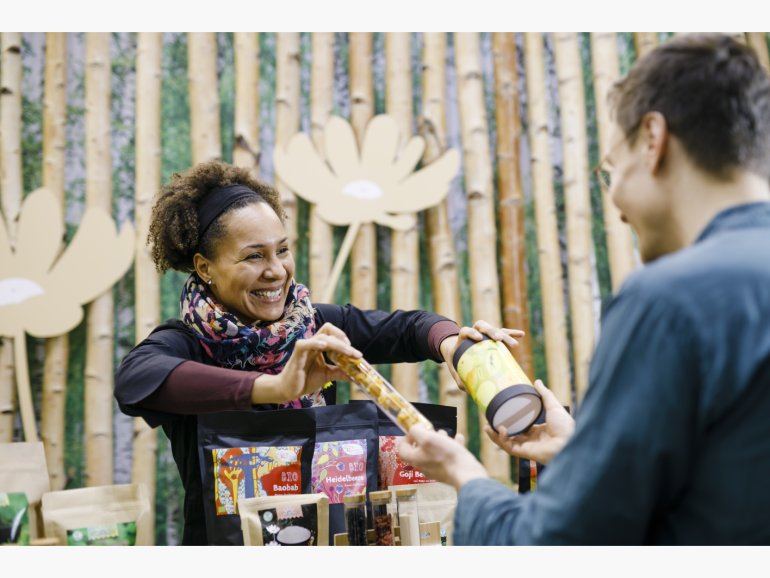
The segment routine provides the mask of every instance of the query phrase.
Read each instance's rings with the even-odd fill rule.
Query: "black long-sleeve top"
[[[231,384],[220,388],[214,383],[207,393],[212,407],[217,411],[228,409],[244,409],[244,394],[243,380],[233,379],[236,370],[221,368],[206,354],[194,332],[181,321],[171,320],[159,326],[124,358],[117,371],[115,382],[115,396],[122,411],[129,415],[142,417],[151,427],[161,426],[171,442],[172,452],[185,488],[184,512],[185,516],[183,544],[206,544],[206,537],[197,446],[197,414],[205,410],[187,413],[165,406],[163,388],[172,374],[192,369],[199,363],[221,372],[223,382]],[[439,347],[443,338],[458,333],[457,325],[442,316],[418,310],[389,312],[373,310],[362,310],[350,305],[345,306],[316,304],[315,320],[317,328],[328,322],[342,330],[367,361],[374,363],[416,362],[430,359],[442,363]],[[323,391],[327,403],[334,403],[335,391],[333,387]],[[276,405],[264,405],[253,409],[275,409]],[[258,372],[243,372],[249,374],[252,383]],[[201,394],[200,388],[195,389],[196,396]]]

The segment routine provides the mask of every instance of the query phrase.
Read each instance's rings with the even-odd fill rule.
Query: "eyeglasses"
[[[608,193],[611,186],[611,168],[607,167],[610,156],[627,140],[628,136],[624,136],[621,140],[614,145],[604,156],[596,166],[592,170],[593,173],[601,188],[603,193]]]
[[[605,156],[592,170],[595,177],[598,182],[603,193],[608,193],[611,185],[611,170],[604,168],[607,162],[607,156]]]

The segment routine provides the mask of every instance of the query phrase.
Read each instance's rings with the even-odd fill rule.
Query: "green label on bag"
[[[136,539],[136,522],[125,522],[122,523],[69,530],[67,532],[67,545],[96,546],[121,546],[119,545],[131,546],[135,545]]]
[[[28,514],[29,504],[25,492],[15,492],[13,493],[0,493],[0,544],[7,544],[28,545],[30,538],[29,518]]]

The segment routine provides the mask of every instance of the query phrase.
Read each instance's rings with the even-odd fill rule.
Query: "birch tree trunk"
[[[497,135],[497,153],[501,263],[503,307],[503,323],[507,327],[520,329],[528,333],[520,342],[516,357],[524,372],[532,378],[533,373],[527,290],[525,219],[525,202],[520,169],[520,149],[521,127],[519,112],[519,96],[517,83],[516,58],[517,54],[514,33],[492,33],[492,39],[495,81],[495,104]]]
[[[139,32],[138,39],[136,74],[136,129],[135,224],[136,228],[135,293],[136,310],[135,321],[135,337],[138,344],[160,323],[160,278],[154,266],[146,240],[150,223],[152,203],[161,183],[161,93],[162,33],[150,32]],[[157,433],[140,418],[135,418],[132,475],[133,483],[145,483],[150,493],[152,534],[154,538],[157,449]]]
[[[192,154],[193,164],[221,158],[220,113],[218,90],[217,59],[217,49],[216,34],[207,32],[189,32],[188,37],[188,80],[190,103]]]
[[[768,54],[768,49],[766,35],[767,37],[767,32],[746,32],[746,40],[749,46],[755,50],[759,59],[765,70],[770,71],[770,58]]]
[[[260,154],[259,119],[260,100],[259,95],[259,33],[247,32],[234,32],[235,52],[235,79],[236,87],[234,128],[235,134],[233,156],[233,163],[238,166],[247,168],[255,178],[259,178],[259,158]]]
[[[43,134],[43,185],[55,194],[64,215],[64,176],[66,141],[66,82],[67,38],[65,33],[49,32],[46,37]],[[44,443],[49,476],[52,491],[63,490],[66,482],[64,466],[65,420],[69,342],[67,334],[47,339],[43,384],[43,397],[41,411],[41,437]]]
[[[299,106],[300,88],[300,38],[299,33],[291,32],[278,32],[277,36],[276,67],[276,146],[286,146],[290,138],[299,130],[300,118]],[[276,186],[281,196],[282,204],[287,215],[287,219],[285,224],[291,249],[296,251],[298,230],[297,223],[298,211],[296,195],[276,176]]]
[[[372,54],[373,38],[371,32],[349,33],[350,94],[351,104],[351,123],[360,146],[368,123],[374,115],[374,101],[372,75]],[[377,241],[375,225],[372,223],[362,224],[351,252],[351,303],[361,309],[375,309],[377,304],[377,262],[376,245]],[[351,384],[350,399],[368,399],[355,386]]]
[[[635,32],[633,34],[635,47],[637,55],[637,60],[641,59],[658,45],[658,34],[655,32]]]
[[[468,203],[468,245],[472,308],[474,320],[484,320],[497,327],[502,325],[497,264],[497,240],[491,160],[483,88],[483,78],[480,65],[481,53],[478,33],[463,32],[455,34],[456,58],[464,162]],[[488,439],[487,435],[481,435],[481,460],[493,477],[508,480],[510,476],[510,457]],[[482,431],[487,418],[482,413],[479,417]]]
[[[312,43],[311,98],[310,106],[311,124],[311,139],[319,152],[324,155],[323,130],[333,111],[334,61],[334,32],[313,32],[311,38]],[[311,206],[309,220],[309,270],[311,294],[320,295],[326,287],[333,264],[334,253],[333,228],[317,215],[315,206]]]
[[[0,44],[2,52],[0,67],[0,134],[0,200],[11,245],[15,247],[18,221],[22,200],[21,119],[22,112],[21,105],[22,64],[21,57],[21,34],[16,32],[3,32],[0,36]],[[0,442],[13,442],[16,395],[15,390],[16,381],[14,367],[14,345],[11,339],[0,339]]]
[[[536,227],[539,261],[548,384],[562,405],[571,405],[572,396],[564,298],[564,283],[562,275],[558,228],[553,179],[553,169],[550,155],[543,37],[538,33],[525,33],[525,60],[527,83],[527,97],[529,121],[528,128],[530,144]]]
[[[84,388],[85,392],[85,420],[86,486],[112,485],[113,462],[112,431],[113,377],[113,350],[114,334],[112,289],[109,289],[89,305],[87,316],[87,341]],[[110,33],[87,33],[86,38],[86,183],[86,207],[98,208],[112,215],[111,112],[111,78]]]
[[[426,228],[429,248],[434,311],[462,324],[462,314],[458,284],[457,261],[449,218],[448,202],[445,198],[438,206],[426,210]],[[427,165],[440,156],[447,147],[445,98],[446,76],[445,70],[446,54],[446,33],[429,32],[424,34],[423,63],[422,124],[419,130],[427,142],[423,160]],[[459,389],[445,364],[439,368],[439,403],[457,407],[457,431],[467,438],[467,394]]]
[[[599,156],[602,160],[610,149],[610,135],[611,121],[607,98],[610,88],[619,79],[619,60],[616,33],[591,33],[592,66],[595,98],[595,106],[598,132]],[[634,245],[630,227],[621,221],[620,212],[606,193],[602,199],[610,269],[613,293],[617,293],[622,283],[635,267]]]
[[[594,329],[592,272],[593,244],[588,169],[584,88],[577,33],[555,33],[554,38],[554,48],[561,106],[561,121],[564,156],[564,190],[566,213],[569,290],[576,391],[576,400],[579,404],[588,387],[588,370],[595,340]]]
[[[386,112],[394,118],[398,126],[400,134],[399,146],[403,146],[413,134],[411,59],[411,49],[410,32],[392,32],[385,34],[386,94]],[[409,310],[419,308],[419,240],[416,219],[414,226],[406,231],[391,231],[391,310]],[[414,401],[419,401],[419,365],[414,363],[404,363],[392,365],[392,380],[395,387],[408,399]]]

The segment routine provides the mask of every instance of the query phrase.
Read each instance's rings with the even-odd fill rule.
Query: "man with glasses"
[[[770,190],[770,79],[750,48],[723,34],[678,36],[641,59],[609,93],[614,129],[608,154],[598,171],[623,219],[636,231],[644,267],[630,276],[604,312],[603,329],[592,360],[589,389],[574,424],[552,394],[538,383],[547,410],[546,423],[510,440],[500,433],[487,432],[500,446],[516,455],[548,463],[536,491],[520,496],[494,480],[463,446],[448,437],[416,426],[401,444],[400,454],[431,477],[454,485],[459,489],[454,538],[456,544],[770,544]],[[464,327],[460,337],[478,339],[476,332]]]

